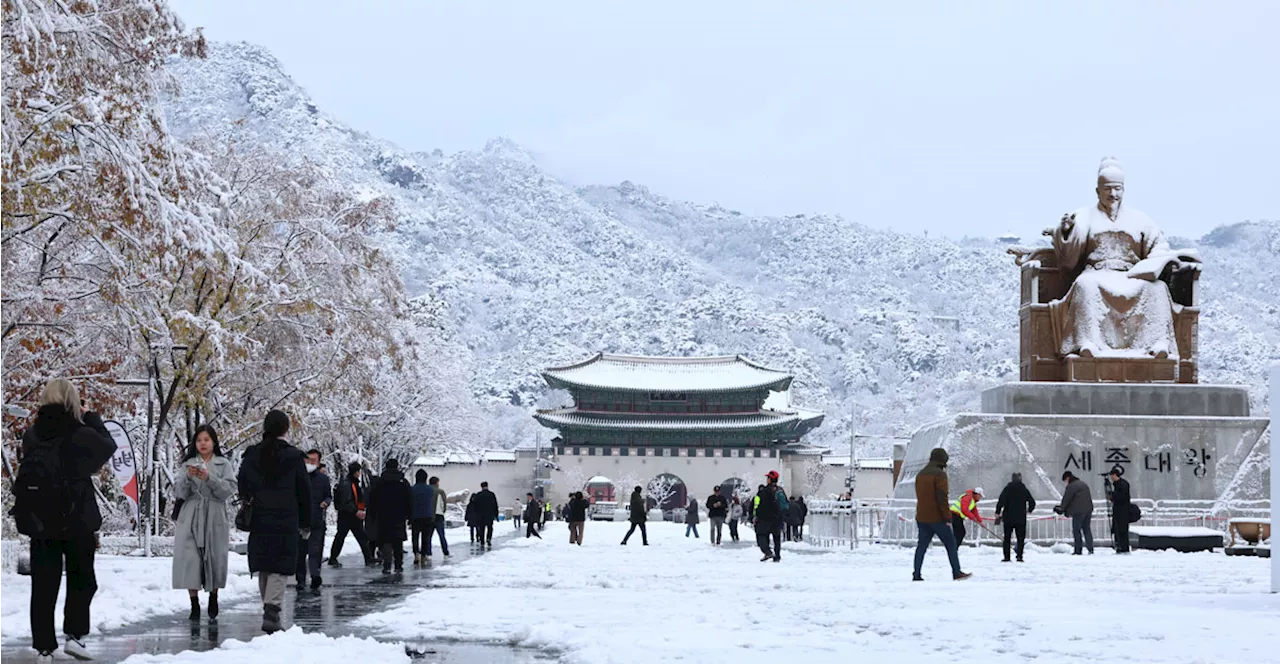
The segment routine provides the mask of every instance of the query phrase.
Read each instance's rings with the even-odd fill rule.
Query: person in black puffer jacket
[[[90,631],[90,606],[97,587],[94,565],[96,533],[103,525],[91,479],[115,453],[117,446],[97,413],[83,410],[76,386],[64,379],[55,379],[45,387],[35,422],[22,438],[22,456],[43,453],[50,444],[62,447],[57,453],[72,508],[68,521],[51,534],[57,537],[33,537],[30,542],[32,592],[30,604],[30,622],[34,649],[42,656],[50,656],[58,647],[54,622],[54,612],[66,561],[67,596],[64,608],[63,632],[66,636],[65,652],[81,659],[89,659],[90,655],[82,640]]]

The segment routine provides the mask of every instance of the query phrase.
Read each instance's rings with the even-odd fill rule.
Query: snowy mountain
[[[860,431],[900,436],[946,413],[976,407],[980,389],[1017,377],[1017,269],[1002,247],[993,241],[928,238],[872,228],[829,215],[754,217],[717,206],[673,201],[637,185],[575,187],[548,174],[517,144],[498,138],[480,150],[450,155],[409,152],[336,122],[315,105],[267,51],[246,44],[214,44],[205,60],[175,60],[169,67],[179,87],[167,105],[171,129],[196,142],[250,141],[290,159],[310,161],[364,196],[389,196],[398,206],[399,225],[383,240],[400,257],[406,286],[472,379],[467,388],[487,413],[491,428],[480,442],[512,445],[531,440],[538,428],[527,414],[538,404],[548,405],[540,369],[579,360],[597,352],[692,355],[742,353],[762,363],[796,372],[793,401],[827,412],[826,424],[810,439],[837,446],[848,440],[855,413],[867,417]],[[1280,356],[1279,222],[1222,226],[1196,242],[1208,263],[1202,278],[1201,358],[1203,382],[1248,384],[1262,407],[1264,366]],[[887,454],[886,438],[863,442],[866,453]],[[1028,237],[1054,220],[1027,220]]]

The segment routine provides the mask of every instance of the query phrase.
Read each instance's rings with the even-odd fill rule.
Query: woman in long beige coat
[[[173,569],[173,588],[189,590],[191,604],[190,620],[199,620],[201,614],[198,593],[201,588],[209,593],[208,617],[215,620],[218,613],[217,594],[219,589],[225,587],[228,573],[229,529],[226,502],[236,491],[236,476],[230,462],[222,455],[214,429],[206,424],[198,427],[174,483],[175,499],[184,500],[175,527]]]

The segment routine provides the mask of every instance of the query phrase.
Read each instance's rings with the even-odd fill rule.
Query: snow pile
[[[331,638],[320,634],[307,634],[295,627],[270,636],[258,637],[246,642],[231,640],[224,641],[217,649],[203,652],[184,651],[178,654],[134,655],[124,660],[124,664],[274,664],[300,657],[309,664],[350,664],[354,662],[376,662],[380,664],[406,663],[411,660],[400,643],[381,643],[375,640],[352,637]]]
[[[172,558],[164,557],[151,558],[99,555],[94,562],[98,589],[91,606],[91,627],[94,634],[158,616],[185,613],[190,607],[187,591],[172,589]],[[31,635],[29,613],[31,582],[29,577],[6,571],[0,581],[3,588],[3,605],[0,609],[0,631],[4,642],[29,640]],[[257,581],[248,577],[246,556],[231,555],[229,559],[228,587],[220,591],[219,598],[222,605],[258,594]],[[60,633],[66,592],[65,578],[55,612],[55,627]]]
[[[1268,561],[1219,555],[1136,551],[1133,555],[1066,556],[1029,547],[1026,564],[1001,563],[998,549],[962,549],[962,565],[976,576],[965,582],[951,582],[944,551],[934,548],[926,560],[923,583],[911,582],[912,549],[884,546],[821,553],[806,545],[785,545],[782,563],[760,562],[750,528],[743,528],[744,544],[713,549],[706,539],[683,538],[683,526],[650,523],[650,547],[641,547],[637,534],[627,548],[618,546],[627,524],[590,522],[581,547],[568,545],[567,529],[557,522],[542,533],[546,540],[515,540],[489,554],[443,570],[437,586],[411,596],[402,606],[358,621],[377,635],[406,640],[454,639],[507,644],[546,651],[572,663],[765,660],[817,662],[879,661],[928,662],[1167,662],[1263,661],[1274,657],[1273,644],[1280,642],[1280,596],[1265,594]]]

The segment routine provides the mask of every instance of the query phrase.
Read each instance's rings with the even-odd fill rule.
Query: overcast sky
[[[279,0],[175,0],[174,5],[189,27],[203,26],[209,39],[249,41],[268,47],[325,112],[350,125],[413,150],[467,151],[503,135],[527,147],[554,174],[576,184],[614,184],[627,179],[670,197],[710,203],[758,214],[837,213],[868,225],[957,236],[1014,232],[1030,237],[1072,208],[1091,203],[1099,158],[1114,153],[1127,169],[1127,203],[1144,210],[1169,233],[1195,237],[1221,223],[1280,218],[1280,75],[1280,2],[1144,2],[1050,3],[856,2],[473,2],[339,2]]]

